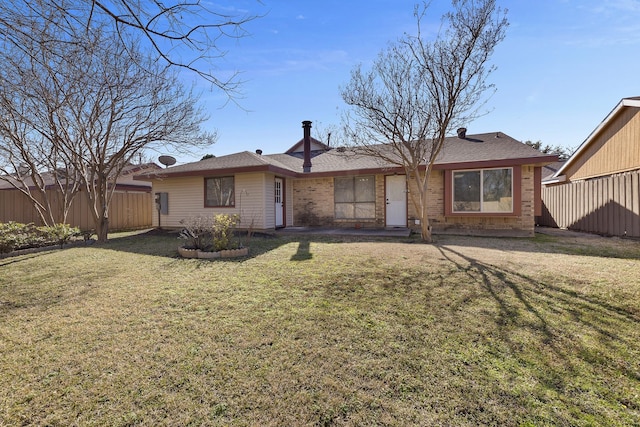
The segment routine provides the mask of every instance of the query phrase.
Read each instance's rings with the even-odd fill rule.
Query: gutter
[[[566,182],[566,175],[562,175],[558,177],[553,177],[547,180],[543,181],[542,182],[543,185],[556,184]]]

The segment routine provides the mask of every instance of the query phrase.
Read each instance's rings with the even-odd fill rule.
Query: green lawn
[[[49,251],[0,260],[0,425],[143,425],[147,426],[208,425],[267,426],[328,425],[456,425],[553,426],[640,425],[640,242],[620,239],[538,237],[534,239],[502,239],[438,236],[434,245],[399,240],[300,236],[253,238],[249,259],[204,261],[177,258],[178,239],[174,236],[134,234],[112,239],[108,244]]]

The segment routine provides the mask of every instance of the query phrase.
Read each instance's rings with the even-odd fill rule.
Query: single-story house
[[[543,180],[543,213],[540,223],[545,225],[609,235],[640,237],[640,97],[623,98],[570,157],[554,174]]]
[[[151,193],[152,187],[150,182],[134,179],[137,174],[161,169],[156,163],[126,164],[117,180],[109,211],[110,230],[147,228],[151,226],[153,208],[154,204]],[[0,177],[0,222],[7,222],[11,221],[41,225],[41,221],[31,201],[19,190],[10,183],[12,176]],[[75,197],[67,218],[67,223],[83,230],[87,230],[95,228],[89,208],[89,203],[85,191],[80,191]],[[54,196],[56,189],[55,180],[52,172],[41,173],[46,190],[53,203],[53,209],[62,210],[57,202],[58,198]],[[28,177],[26,183],[32,190],[36,188]]]
[[[310,136],[311,122],[303,122],[303,138],[282,154],[265,154],[246,151],[171,167],[138,175],[136,179],[151,180],[157,200],[161,200],[160,211],[153,217],[153,225],[169,228],[179,228],[183,219],[220,213],[240,215],[240,227],[258,230],[271,230],[284,227],[315,226],[344,227],[418,227],[420,222],[408,193],[416,190],[402,168],[342,147],[330,147]],[[536,213],[541,210],[540,195],[541,167],[557,160],[557,156],[542,153],[501,132],[467,135],[465,130],[457,136],[447,138],[430,177],[431,201],[427,207],[434,233],[534,235]]]

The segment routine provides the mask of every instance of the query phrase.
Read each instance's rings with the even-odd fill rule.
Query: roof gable
[[[312,137],[310,138],[311,146],[311,152],[325,151],[330,150],[329,146],[316,139]],[[304,139],[301,139],[284,153],[286,154],[299,153],[303,153],[304,149]]]
[[[124,166],[116,181],[117,187],[133,187],[150,188],[151,184],[138,178],[140,173],[152,173],[162,169],[156,164],[152,162],[143,164],[128,164]],[[16,187],[8,181],[11,181],[19,187],[23,187],[22,183],[16,179],[10,176],[4,176],[0,181],[0,190],[8,189],[11,190]],[[56,180],[53,172],[43,172],[40,174],[46,188],[56,185]],[[31,176],[25,176],[24,183],[31,188],[36,188]],[[62,182],[66,181],[60,174],[58,179]]]
[[[628,107],[635,108],[640,108],[640,97],[633,97],[623,98],[614,108],[590,134],[568,159],[564,164],[553,176],[554,179],[566,173],[566,171],[584,155],[588,152],[590,147],[597,141],[602,132],[620,116]]]

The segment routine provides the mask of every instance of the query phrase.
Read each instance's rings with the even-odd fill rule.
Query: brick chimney
[[[311,127],[312,121],[302,121],[303,133],[303,152],[304,156],[303,167],[303,173],[310,173],[312,165],[311,160]]]

